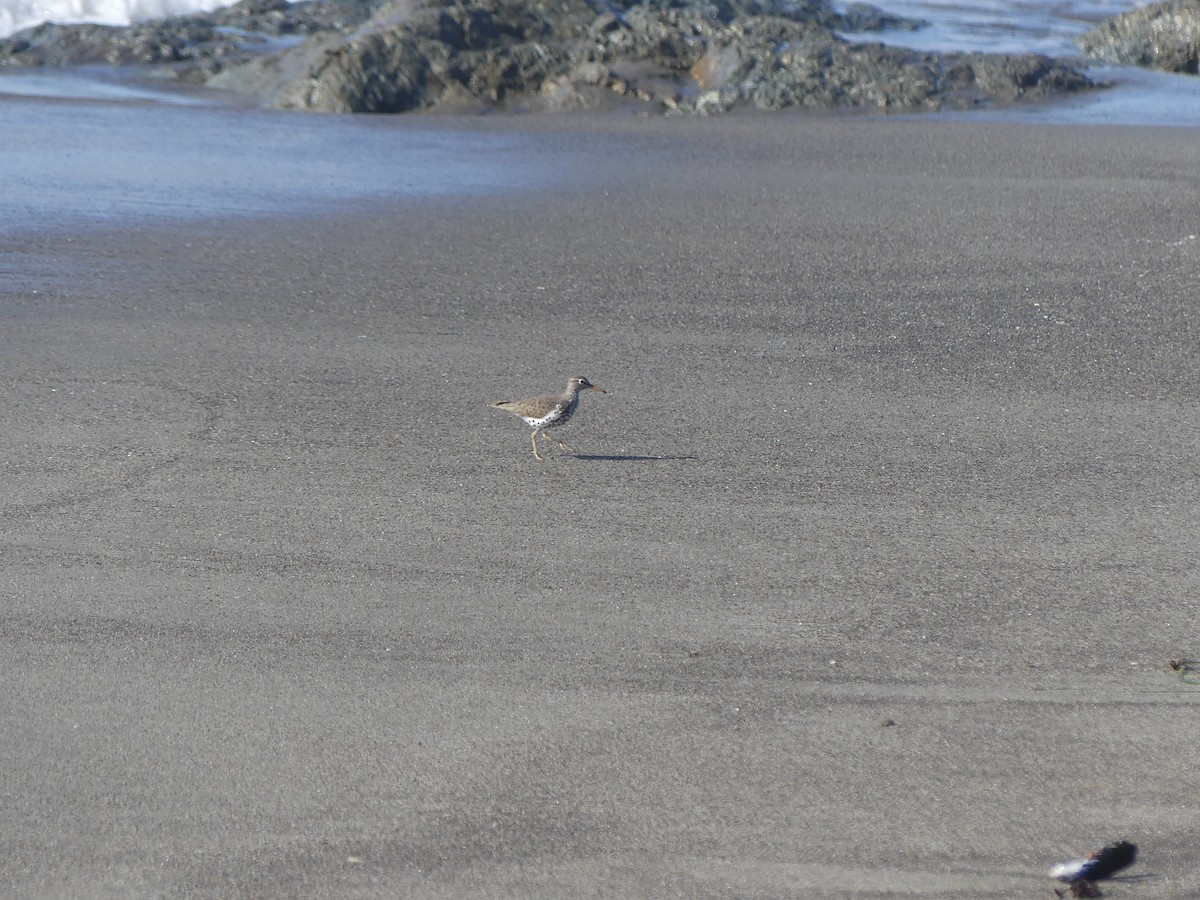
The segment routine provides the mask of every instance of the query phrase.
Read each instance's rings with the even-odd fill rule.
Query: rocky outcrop
[[[721,112],[741,105],[773,110],[787,107],[925,109],[999,102],[1087,87],[1090,82],[1064,65],[1039,57],[921,54],[874,44],[851,44],[833,33],[855,23],[840,20],[828,8],[727,2],[719,6],[646,2],[621,9],[587,0],[546,0],[534,3],[469,0],[461,4],[425,8],[404,19],[388,21],[388,6],[354,32],[328,41],[306,45],[215,79],[220,86],[238,90],[248,76],[273,105],[338,112],[397,112],[455,104],[561,109],[595,106],[623,97],[663,111]]]
[[[282,0],[248,0],[218,13],[112,30],[96,26],[45,26],[0,42],[0,64],[75,64],[98,61],[155,66],[192,81],[251,95],[264,105],[332,112],[401,112],[439,107],[559,109],[633,103],[663,112],[717,113],[742,106],[771,110],[793,107],[828,108],[931,109],[1007,102],[1088,88],[1092,83],[1066,65],[1043,57],[924,53],[844,40],[839,33],[921,25],[860,4],[838,13],[824,0],[654,0],[623,4],[606,0],[437,0],[419,5],[413,0],[320,0],[291,6]]]
[[[1084,52],[1095,59],[1114,64],[1130,64],[1172,72],[1194,74],[1200,73],[1200,0],[1170,0],[1134,10],[1109,20],[1086,33],[1081,40]]]

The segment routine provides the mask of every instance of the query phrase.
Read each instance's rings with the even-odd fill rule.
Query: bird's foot
[[[542,436],[551,440],[566,451],[576,452],[576,448],[554,437],[543,432]]]

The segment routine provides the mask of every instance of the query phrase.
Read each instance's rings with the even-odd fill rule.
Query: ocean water
[[[893,14],[927,21],[930,25],[917,31],[897,30],[868,35],[843,35],[852,40],[878,40],[888,44],[924,51],[957,51],[1007,53],[1034,52],[1056,57],[1071,57],[1080,54],[1075,38],[1103,20],[1145,4],[1125,0],[1053,0],[1049,2],[985,0],[882,0],[873,4]]]
[[[520,136],[461,134],[450,128],[418,125],[392,117],[326,116],[232,108],[220,104],[182,105],[116,95],[88,100],[0,97],[0,184],[0,236],[168,220],[247,218],[316,210],[357,209],[378,199],[474,196],[552,182],[558,177]]]

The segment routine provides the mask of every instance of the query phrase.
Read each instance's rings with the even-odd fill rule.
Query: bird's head
[[[577,375],[572,377],[570,381],[569,390],[577,392],[583,390],[590,390],[606,394],[605,390],[591,383],[588,378],[582,375]]]

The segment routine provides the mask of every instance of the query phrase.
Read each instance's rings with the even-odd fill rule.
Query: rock
[[[306,45],[283,55],[301,59],[262,61],[260,68],[287,65],[301,74],[294,82],[277,84],[271,104],[335,112],[400,112],[452,103],[527,108],[573,108],[598,105],[615,94],[666,111],[688,111],[709,114],[745,105],[768,110],[796,107],[866,107],[900,109],[962,107],[1085,88],[1091,83],[1068,67],[1042,57],[921,54],[874,44],[851,44],[836,36],[826,23],[845,25],[845,20],[824,8],[725,0],[718,4],[651,2],[631,5],[621,15],[583,0],[559,0],[553,3],[473,2],[423,11],[378,28],[373,21],[318,53]],[[238,72],[219,79],[219,86],[237,89]]]
[[[63,66],[97,64],[122,65],[172,63],[199,56],[218,59],[236,51],[239,42],[225,37],[210,26],[195,24],[169,26],[161,23],[123,28],[93,24],[65,25],[46,23],[0,41],[0,58],[5,66]]]
[[[1096,59],[1113,64],[1130,64],[1172,72],[1194,74],[1200,73],[1200,0],[1170,0],[1137,9],[1113,18],[1090,30],[1081,39],[1081,46],[1086,54]]]
[[[1039,56],[938,55],[845,40],[836,33],[866,28],[919,26],[859,4],[839,14],[824,0],[648,0],[624,4],[607,0],[437,0],[420,6],[413,0],[318,0],[291,6],[282,0],[245,0],[237,6],[211,14],[105,31],[98,26],[42,26],[62,30],[25,32],[0,47],[0,62],[49,65],[100,61],[167,66],[178,76],[253,96],[262,105],[330,112],[400,112],[436,108],[566,109],[636,102],[659,112],[712,114],[743,106],[761,109],[858,107],[888,109],[933,109],[1005,102],[1088,88],[1088,80],[1065,65]],[[294,36],[291,45],[263,44],[264,36]]]

